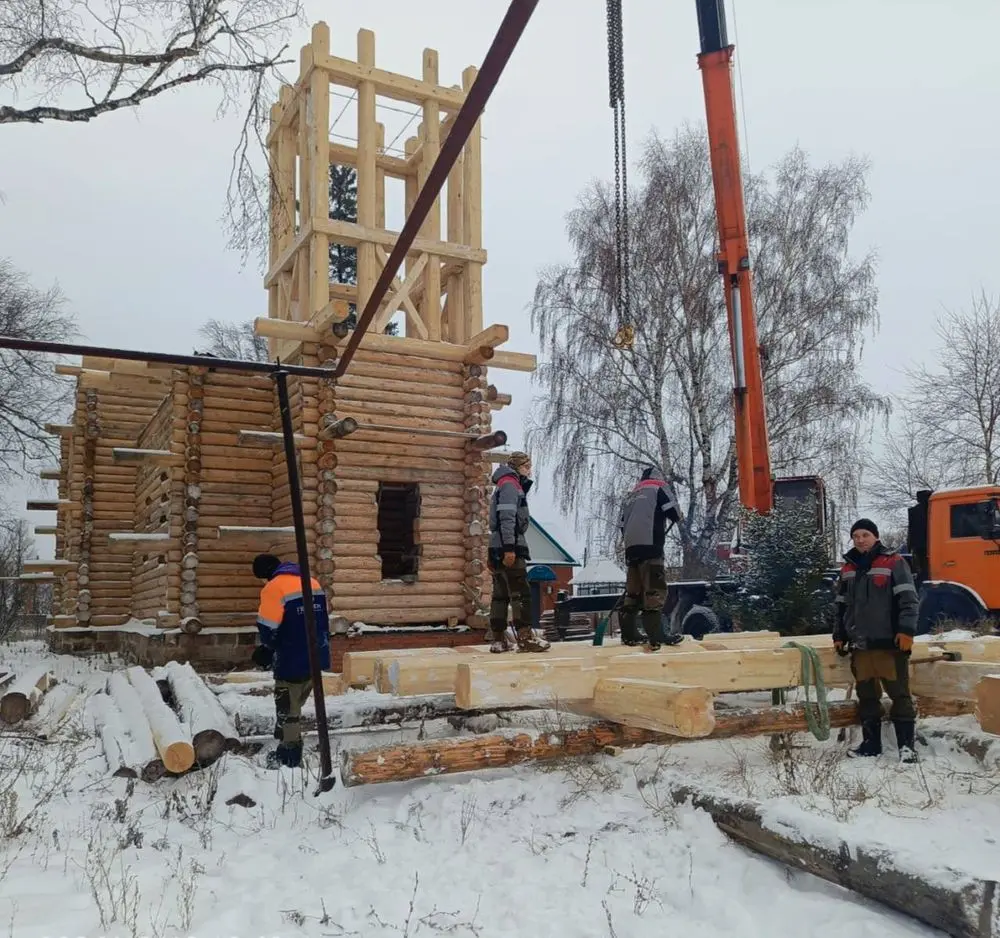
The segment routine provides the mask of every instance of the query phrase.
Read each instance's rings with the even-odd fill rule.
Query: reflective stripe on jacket
[[[858,650],[895,648],[895,634],[915,635],[917,622],[918,597],[909,565],[901,555],[876,543],[868,558],[854,548],[846,554],[837,587],[837,624],[834,634],[836,640],[850,641]]]
[[[291,681],[307,680],[310,676],[310,672],[300,569],[296,563],[282,563],[261,591],[257,622],[261,643],[274,651],[274,659],[272,669],[275,679]],[[329,624],[326,595],[318,581],[314,577],[311,581],[316,629],[316,636],[321,670],[330,670]]]

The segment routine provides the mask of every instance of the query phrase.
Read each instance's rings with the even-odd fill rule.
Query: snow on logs
[[[56,682],[46,665],[41,665],[26,671],[11,682],[0,698],[0,721],[10,725],[19,723],[34,713],[37,709],[46,691]]]
[[[111,762],[120,755],[125,760],[119,767],[135,770],[144,781],[154,781],[166,774],[166,768],[154,742],[151,728],[141,697],[124,672],[114,672],[108,677],[107,690],[110,706],[100,705],[100,713],[107,720],[118,746],[105,742],[105,753],[112,771],[118,772]]]
[[[239,743],[238,734],[230,718],[216,697],[189,663],[182,664],[176,661],[170,661],[163,667],[177,711],[191,734],[195,762],[201,767],[207,766],[218,759],[226,749],[235,749]]]
[[[414,780],[434,776],[596,754],[609,747],[633,748],[649,744],[667,745],[688,741],[687,738],[609,722],[596,722],[586,726],[569,730],[559,729],[535,733],[517,733],[445,738],[365,750],[343,751],[341,755],[341,777],[345,786]],[[721,710],[714,714],[715,726],[704,739],[721,739],[745,735],[774,735],[808,731],[805,709],[800,705],[759,709],[741,708]],[[841,701],[829,705],[830,724],[834,729],[859,723],[856,701]],[[918,706],[922,716],[954,716],[963,709],[954,702],[921,699]]]
[[[141,702],[143,712],[149,725],[153,742],[167,770],[173,774],[185,773],[195,762],[195,753],[189,728],[183,724],[163,700],[160,691],[152,677],[141,667],[135,666],[127,669],[126,674]]]

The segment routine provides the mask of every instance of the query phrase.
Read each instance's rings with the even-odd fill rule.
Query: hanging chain
[[[615,207],[615,277],[614,301],[618,330],[630,327],[630,288],[629,231],[624,72],[622,13],[622,0],[607,0],[607,16],[609,75],[609,103],[614,113]]]

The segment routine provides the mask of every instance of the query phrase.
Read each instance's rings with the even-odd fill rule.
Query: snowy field
[[[306,769],[266,771],[261,753],[251,759],[228,755],[209,769],[154,783],[111,778],[98,741],[87,733],[83,714],[75,711],[54,740],[33,740],[29,722],[0,735],[0,933],[23,938],[50,936],[145,936],[219,938],[318,936],[561,936],[587,938],[814,936],[818,938],[898,938],[939,934],[835,887],[758,857],[727,841],[705,812],[671,803],[670,785],[689,782],[766,802],[770,824],[820,837],[849,829],[854,840],[888,849],[918,870],[950,869],[1000,879],[1000,853],[993,834],[1000,830],[1000,773],[942,739],[927,735],[920,766],[900,767],[888,730],[886,756],[860,763],[842,758],[849,741],[820,743],[801,735],[792,751],[773,751],[767,738],[653,747],[569,763],[444,777],[428,781],[343,789],[315,796],[317,755],[311,751]],[[50,661],[59,681],[99,690],[114,662],[50,656],[39,642],[0,646],[0,666]],[[335,736],[335,745],[370,747],[416,737],[417,729]],[[269,698],[223,694],[231,710],[272,714]],[[972,717],[924,721],[920,727],[976,729]],[[444,735],[459,732],[443,721],[423,726],[423,734]],[[237,792],[252,797],[253,808],[224,803]],[[326,700],[331,710],[348,705],[358,693]]]

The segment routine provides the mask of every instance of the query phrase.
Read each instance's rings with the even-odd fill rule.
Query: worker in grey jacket
[[[531,597],[527,576],[527,561],[531,559],[526,537],[530,519],[526,495],[532,486],[530,457],[524,452],[511,453],[506,463],[495,470],[492,478],[495,488],[491,498],[489,513],[490,533],[488,560],[492,578],[492,597],[490,611],[491,653],[508,651],[506,636],[508,607],[512,608],[518,650],[524,652],[545,652],[551,647],[547,641],[534,633],[532,626]]]
[[[664,554],[668,520],[675,524],[680,518],[678,507],[668,488],[661,472],[653,466],[646,466],[639,481],[626,498],[621,515],[620,526],[624,544],[627,567],[626,588],[621,619],[622,643],[628,645],[640,645],[637,616],[641,608],[643,626],[650,650],[654,651],[667,641],[662,628],[662,611],[666,598],[666,582],[664,564]],[[671,645],[681,639],[677,635]]]

